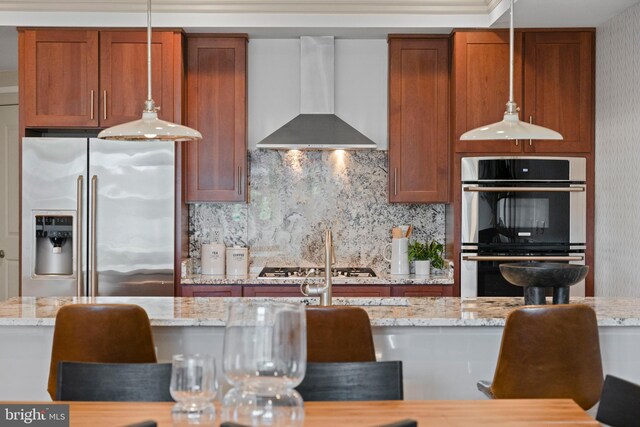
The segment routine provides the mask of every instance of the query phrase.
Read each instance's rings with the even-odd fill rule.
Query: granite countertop
[[[95,298],[55,297],[25,297],[10,299],[0,303],[0,326],[53,326],[58,308],[66,304],[96,302],[101,303],[129,303],[141,305],[147,312],[153,326],[163,327],[178,326],[225,326],[227,305],[239,302],[273,300],[274,298],[182,298],[160,297],[99,297]],[[463,299],[452,297],[428,298],[342,298],[338,297],[333,299],[335,305],[354,305],[361,306],[368,312],[373,326],[397,326],[401,327],[424,326],[440,327],[483,326],[503,326],[506,317],[512,309],[525,305],[522,298],[481,298]],[[594,308],[597,314],[599,326],[640,326],[640,300],[633,298],[599,298],[572,298],[571,303],[584,303]],[[280,301],[317,304],[318,298],[275,298]]]
[[[378,274],[377,277],[367,278],[362,278],[336,277],[332,279],[332,283],[338,285],[446,285],[453,285],[453,278],[445,274],[426,277],[411,275],[402,275]],[[246,276],[222,276],[195,274],[188,274],[181,278],[182,285],[300,285],[304,279],[296,277],[288,278],[257,278],[257,274],[250,274]],[[324,282],[324,278],[308,278],[307,283],[319,283]]]

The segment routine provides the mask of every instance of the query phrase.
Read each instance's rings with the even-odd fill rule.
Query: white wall
[[[387,89],[388,57],[386,40],[370,39],[355,40],[349,39],[335,39],[335,110],[337,115],[371,139],[383,150],[387,150]],[[249,41],[248,56],[248,137],[249,149],[254,149],[257,143],[300,113],[300,54],[299,39],[253,39]]]
[[[640,3],[597,28],[596,65],[596,166],[595,259],[595,296],[640,296],[640,95]]]

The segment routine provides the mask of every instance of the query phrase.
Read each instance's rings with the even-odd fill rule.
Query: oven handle
[[[462,188],[466,192],[582,192],[586,191],[586,186],[562,187],[487,187],[467,186]]]
[[[577,256],[475,256],[467,255],[462,257],[464,261],[584,261],[584,256],[581,255]]]

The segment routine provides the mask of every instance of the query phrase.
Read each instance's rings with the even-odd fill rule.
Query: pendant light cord
[[[151,9],[151,0],[147,0],[147,90],[147,99],[145,103],[144,111],[149,112],[155,112],[156,110],[155,104],[152,98],[152,67],[151,58],[152,36]]]
[[[517,104],[515,103],[514,96],[514,43],[515,45],[514,36],[514,0],[510,0],[510,19],[509,42],[509,59],[509,100],[506,105],[506,113],[512,114],[516,114],[518,110]]]

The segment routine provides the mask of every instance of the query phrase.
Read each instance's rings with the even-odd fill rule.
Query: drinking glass
[[[215,360],[211,355],[173,355],[170,389],[171,395],[177,402],[172,411],[175,425],[214,425],[215,417],[215,408],[212,402],[216,395],[217,388],[215,368]]]
[[[233,387],[225,396],[222,403],[222,420],[249,425],[290,426],[301,425],[304,417],[303,402],[301,397],[294,389],[304,378],[306,367],[306,313],[303,305],[268,301],[260,302],[244,301],[230,306],[225,332],[223,355],[223,371],[226,379]]]

